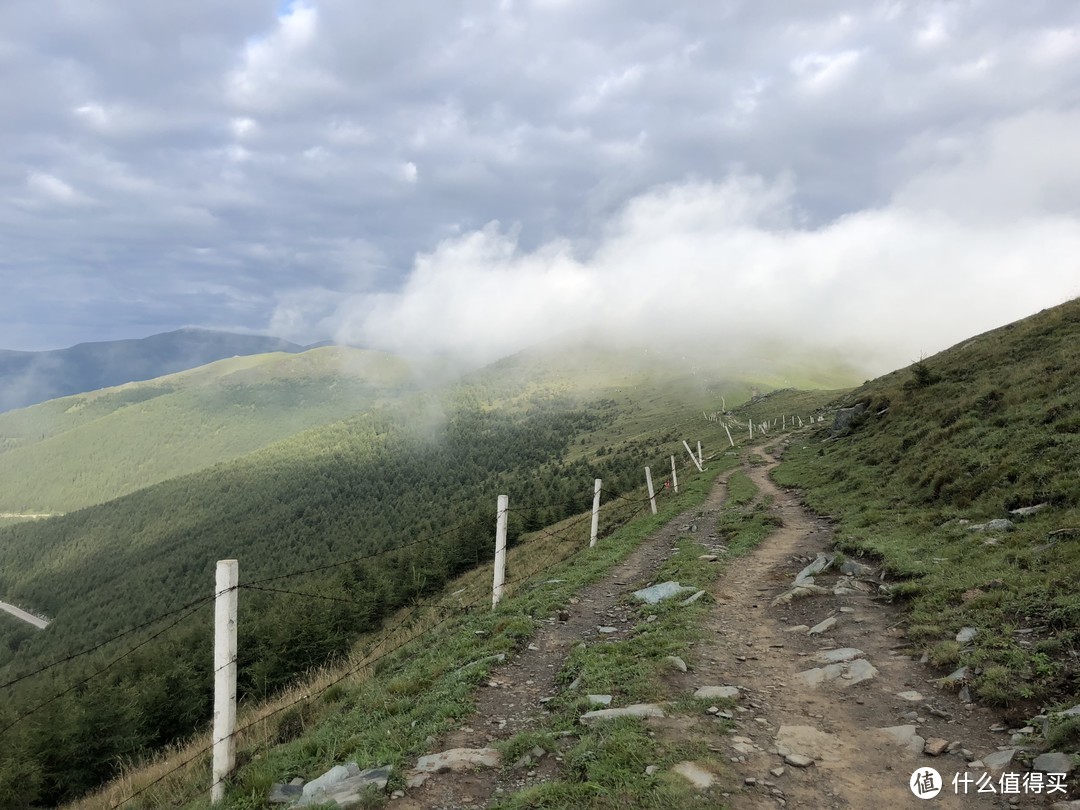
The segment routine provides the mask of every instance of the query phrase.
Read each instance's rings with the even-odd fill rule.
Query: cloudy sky
[[[705,343],[748,333],[848,347],[896,364],[1080,294],[1080,4],[1051,0],[646,2],[639,0],[513,0],[374,3],[366,0],[5,0],[0,15],[0,348],[39,349],[198,325],[268,332],[303,342],[329,338],[407,351],[447,349],[491,357],[581,326],[603,335],[674,335]]]

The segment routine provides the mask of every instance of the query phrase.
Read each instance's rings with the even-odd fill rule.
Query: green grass
[[[980,336],[915,365],[867,383],[844,397],[840,404],[864,403],[868,408],[848,433],[831,439],[825,430],[797,436],[774,477],[780,484],[802,488],[810,507],[838,521],[837,546],[847,554],[879,559],[893,584],[892,594],[907,605],[910,638],[925,648],[942,669],[970,663],[975,674],[974,691],[985,703],[1015,707],[1019,715],[1051,702],[1080,699],[1080,550],[1076,537],[1054,531],[1080,526],[1080,405],[1080,301],[1074,301]],[[1029,519],[1016,519],[1016,532],[971,532],[959,519],[979,523],[1008,516],[1008,510],[1044,502],[1050,506]],[[960,627],[970,625],[981,629],[974,641],[962,646],[951,640]]]

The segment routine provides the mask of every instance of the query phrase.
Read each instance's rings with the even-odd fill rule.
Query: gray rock
[[[799,754],[789,754],[784,756],[784,761],[793,767],[804,768],[808,767],[814,764],[814,760],[807,756]]]
[[[586,696],[591,705],[609,706],[613,700],[611,695],[590,694]]]
[[[300,799],[303,791],[301,786],[289,785],[277,783],[272,786],[267,802],[270,804],[292,804]]]
[[[771,775],[778,778],[781,777],[786,773],[786,769],[783,767],[778,767],[770,770]]]
[[[318,791],[327,789],[351,777],[359,774],[360,770],[356,763],[335,766],[320,776],[304,785],[303,790],[303,797],[308,798]]]
[[[615,627],[611,626],[598,626],[597,631],[602,634],[612,634],[617,632],[619,630]]]
[[[1080,716],[1080,703],[1070,709],[1055,713],[1054,717],[1065,717]]]
[[[304,786],[302,799],[294,806],[300,808],[324,804],[335,804],[340,807],[350,807],[360,802],[365,792],[372,788],[382,791],[386,786],[392,771],[389,765],[360,772],[353,762],[348,764],[349,769],[359,771],[341,780],[308,793],[308,785]]]
[[[775,740],[775,752],[782,757],[790,755],[801,755],[816,761],[832,762],[837,761],[842,757],[843,745],[838,737],[810,726],[789,726],[781,725],[777,732]]]
[[[1009,511],[1009,514],[1021,518],[1030,516],[1049,507],[1050,503],[1045,502],[1034,505],[1015,509]]]
[[[956,635],[955,640],[960,643],[966,643],[974,639],[978,634],[978,629],[973,627],[963,627]]]
[[[880,673],[871,663],[862,659],[857,659],[843,665],[845,669],[841,676],[840,685],[846,687],[875,678]]]
[[[816,595],[827,595],[833,593],[829,589],[813,584],[798,585],[774,598],[771,603],[773,607],[789,603],[795,600]]]
[[[863,651],[856,648],[845,647],[836,649],[828,650],[819,653],[813,657],[814,661],[827,664],[847,662],[859,657],[863,655]]]
[[[878,730],[890,741],[909,750],[913,753],[918,754],[923,751],[925,744],[925,739],[917,734],[917,727],[914,725],[903,725],[894,727],[882,728]]]
[[[808,625],[797,625],[792,627],[786,628],[784,632],[791,633],[808,633],[810,629]]]
[[[684,660],[680,657],[671,655],[666,657],[666,662],[670,664],[675,669],[681,672],[687,672],[687,666]]]
[[[973,699],[970,690],[969,686],[963,686],[959,691],[958,696],[960,701],[964,703],[972,703]]]
[[[740,694],[738,688],[733,686],[707,686],[698,688],[694,693],[694,698],[703,699],[738,699]]]
[[[1068,774],[1072,772],[1073,768],[1072,757],[1067,754],[1058,752],[1045,753],[1035,758],[1033,765],[1034,770],[1046,773],[1061,773]]]
[[[497,750],[490,748],[458,748],[420,757],[413,770],[420,773],[439,773],[449,771],[462,771],[480,767],[498,767],[501,762],[501,754]]]
[[[835,559],[835,555],[827,555],[823,553],[818,553],[816,559],[811,563],[802,569],[796,577],[794,581],[795,586],[814,583],[813,576],[824,571],[832,564]]]
[[[678,595],[683,592],[696,590],[690,587],[682,586],[677,582],[671,580],[666,582],[657,584],[650,587],[633,592],[633,596],[640,601],[650,604],[655,604]]]
[[[718,555],[712,554],[703,554],[698,557],[699,560],[710,562],[718,561]]]
[[[838,623],[836,617],[828,617],[814,626],[809,631],[809,635],[818,635],[828,631]]]
[[[924,696],[916,690],[909,690],[904,692],[896,693],[897,696],[904,700],[912,702],[919,702],[924,700]]]
[[[937,680],[943,685],[952,686],[963,683],[970,679],[970,668],[966,665],[959,668],[949,675]]]
[[[654,765],[646,766],[645,773],[647,776],[651,776],[655,774],[659,771],[659,766]]]
[[[983,757],[982,760],[986,768],[991,771],[1005,771],[1011,764],[1016,753],[1016,748],[1009,748],[1003,751],[998,751]]]
[[[694,603],[700,599],[707,593],[703,590],[699,590],[693,594],[689,597],[681,602],[681,606],[687,606]]]
[[[683,761],[673,766],[672,771],[681,776],[691,783],[694,787],[700,790],[706,790],[714,784],[715,780],[715,776],[695,763],[687,761]]]
[[[660,718],[665,716],[662,708],[655,704],[634,704],[634,705],[618,708],[596,710],[585,713],[578,719],[581,723],[587,725],[597,721],[604,721],[623,717],[646,718],[653,717]]]
[[[839,409],[836,413],[831,431],[832,436],[836,436],[849,430],[856,419],[866,411],[866,406],[863,402],[852,407]]]
[[[872,574],[874,569],[870,566],[859,563],[852,560],[846,560],[839,568],[840,572],[847,575],[856,576],[868,576]]]
[[[1011,520],[1000,518],[981,524],[971,524],[966,527],[969,532],[1007,532],[1015,530],[1015,525]]]

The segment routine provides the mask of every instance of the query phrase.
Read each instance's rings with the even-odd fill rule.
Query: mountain
[[[345,347],[332,346],[291,354],[276,353],[234,357],[163,377],[52,400],[0,415],[0,525],[17,519],[17,515],[46,515],[72,511],[240,456],[317,425],[330,423],[416,392],[428,374],[424,365],[391,355]]]
[[[229,357],[274,352],[301,352],[305,347],[276,338],[193,328],[184,328],[140,339],[85,343],[63,349],[34,352],[0,350],[0,412],[24,407],[55,398],[158,377],[203,365]]]

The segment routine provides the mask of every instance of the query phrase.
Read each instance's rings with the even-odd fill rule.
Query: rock
[[[609,706],[613,699],[611,695],[588,694],[587,698],[590,704],[593,705]]]
[[[716,780],[713,774],[692,762],[685,761],[677,764],[672,768],[673,772],[680,775],[692,784],[696,788],[700,790],[705,790],[712,786]]]
[[[667,656],[665,660],[675,669],[682,672],[687,672],[687,665],[681,657],[675,656]]]
[[[413,770],[420,773],[439,773],[449,771],[463,771],[479,767],[498,767],[501,762],[501,756],[498,750],[490,748],[458,748],[420,757]]]
[[[288,785],[277,783],[272,786],[267,801],[268,804],[291,804],[299,800],[302,796],[302,786]]]
[[[941,738],[928,738],[924,744],[923,751],[926,755],[937,757],[944,753],[949,745],[948,741]]]
[[[775,749],[778,756],[800,755],[818,762],[839,762],[842,747],[840,741],[836,736],[819,730],[811,726],[792,726],[780,725],[775,740]]]
[[[874,569],[870,566],[865,565],[851,560],[846,560],[839,568],[840,572],[847,575],[856,576],[868,576],[872,574]]]
[[[831,431],[831,435],[834,437],[849,430],[852,426],[856,419],[866,411],[866,407],[865,403],[860,403],[852,407],[839,409],[836,413]]]
[[[428,781],[432,774],[426,772],[420,773],[413,772],[408,775],[406,782],[407,788],[412,789],[419,788]]]
[[[814,668],[809,670],[803,671],[796,673],[796,677],[800,679],[807,687],[814,688],[831,679],[825,668]],[[835,674],[831,677],[839,677],[842,671],[839,665],[834,665],[834,670]]]
[[[959,700],[964,703],[972,703],[973,699],[969,687],[965,685],[960,690],[958,694]]]
[[[1080,703],[1070,709],[1055,713],[1054,717],[1065,717],[1080,716]]]
[[[748,786],[752,787],[757,785],[757,779],[754,777],[744,777],[744,784]]]
[[[1050,503],[1044,502],[1035,505],[1013,509],[1009,511],[1009,514],[1019,518],[1027,517],[1049,507]]]
[[[718,561],[718,555],[712,554],[703,554],[698,557],[699,560],[710,562]]]
[[[1050,808],[1050,810],[1080,810],[1080,800],[1073,800],[1071,801],[1067,801],[1055,802]]]
[[[601,721],[626,717],[644,718],[655,717],[659,718],[665,716],[661,707],[655,704],[635,704],[630,706],[618,708],[596,710],[585,713],[578,719],[581,723],[587,725],[595,721]]]
[[[814,760],[812,758],[799,754],[789,754],[784,756],[784,761],[793,767],[804,768],[808,767],[814,764]],[[784,769],[776,769],[780,770],[782,775]]]
[[[966,643],[974,639],[978,634],[978,629],[973,627],[963,627],[956,635],[955,640],[960,643]]]
[[[659,767],[655,765],[646,766],[645,773],[648,777],[654,775],[659,771]]]
[[[809,635],[818,635],[828,631],[830,629],[838,623],[836,617],[828,617],[814,626],[809,631]]]
[[[308,789],[316,780],[304,786],[302,798],[295,806],[300,808],[325,804],[335,804],[341,807],[349,807],[359,803],[368,789],[373,787],[380,791],[384,790],[393,769],[389,765],[360,772],[355,763],[349,763],[347,767],[351,776],[332,784],[321,787],[309,793]]]
[[[895,694],[903,700],[913,702],[924,701],[924,696],[917,691],[913,690],[909,690]]]
[[[1072,759],[1068,754],[1057,752],[1043,753],[1035,759],[1032,766],[1034,770],[1046,773],[1061,773],[1068,774],[1072,772],[1073,768]]]
[[[707,686],[699,688],[695,691],[693,697],[700,699],[739,699],[739,691],[737,687],[731,686]]]
[[[914,725],[902,725],[898,726],[878,729],[886,738],[892,742],[909,750],[913,753],[917,754],[922,752],[925,744],[925,739],[917,734],[917,727]]]
[[[990,521],[984,524],[973,524],[966,527],[968,531],[975,532],[1007,532],[1015,530],[1015,525],[1011,520],[1001,518]]]
[[[666,582],[657,584],[650,587],[633,592],[633,596],[640,601],[650,604],[656,604],[667,599],[674,597],[686,591],[693,591],[694,589],[690,587],[682,586],[677,582],[673,581]]]
[[[853,685],[874,678],[880,673],[871,663],[862,659],[857,659],[845,665],[845,670],[841,676],[841,686],[847,686]]]
[[[820,573],[827,569],[832,564],[835,559],[835,555],[827,555],[823,553],[818,553],[815,560],[800,571],[793,582],[795,586],[814,583],[813,575]]]
[[[781,777],[786,773],[786,769],[783,767],[778,767],[770,770],[771,775],[778,778]]]
[[[1016,748],[1009,748],[1003,751],[998,751],[983,757],[982,760],[986,768],[991,771],[1005,771],[1011,764],[1016,752]]]
[[[345,765],[336,765],[318,777],[305,784],[302,791],[303,798],[308,798],[318,791],[325,790],[351,777],[359,774],[360,770],[356,763],[349,763]]]
[[[855,613],[856,609],[854,607],[844,606],[839,608],[840,613]]]
[[[772,606],[777,606],[790,603],[794,600],[815,595],[825,595],[833,593],[829,589],[813,584],[805,584],[807,585],[796,586],[775,598],[771,601]]]
[[[686,599],[682,600],[681,605],[686,606],[692,604],[700,599],[707,593],[703,590],[699,590]]]
[[[785,632],[790,633],[808,633],[810,629],[808,625],[801,624],[786,629]]]
[[[814,656],[813,660],[817,662],[826,664],[846,662],[863,655],[863,651],[856,648],[846,647],[824,651]]]
[[[618,632],[617,628],[612,626],[598,626],[597,631],[602,634],[612,634]]]
[[[942,678],[938,679],[938,683],[947,686],[954,686],[970,680],[970,668],[966,665],[959,668],[949,675]]]

